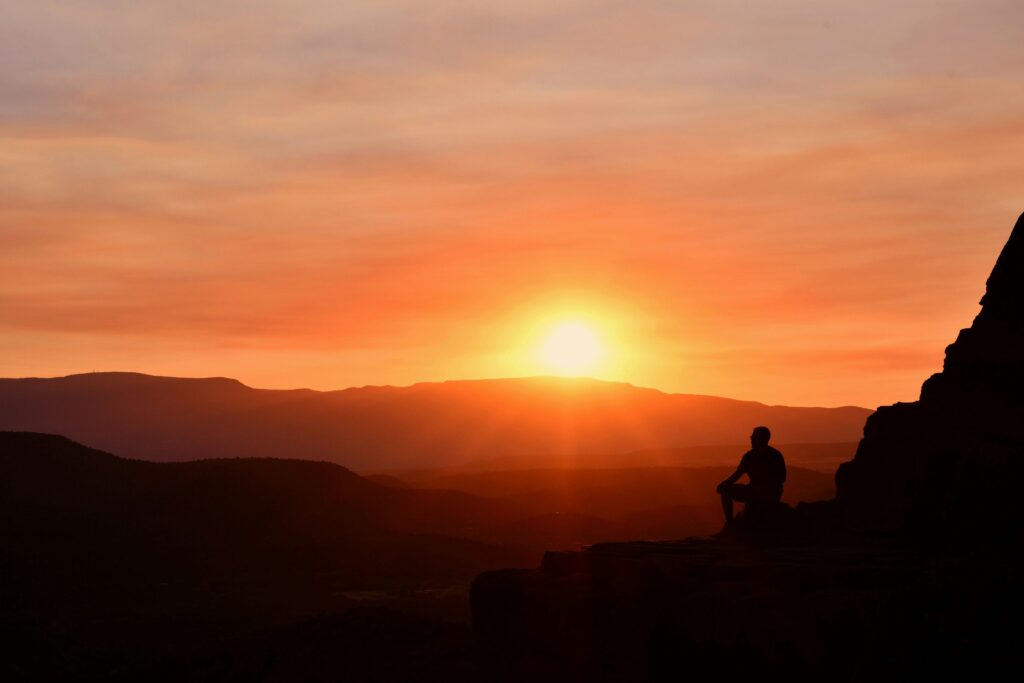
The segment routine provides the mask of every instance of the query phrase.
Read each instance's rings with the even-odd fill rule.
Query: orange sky
[[[549,326],[564,318],[590,318],[613,343],[598,376],[670,390],[802,405],[881,404],[915,398],[922,379],[940,368],[944,348],[975,314],[986,276],[1024,203],[1024,53],[1020,39],[1024,5],[1014,0],[800,1],[475,2],[245,2],[61,2],[0,0],[0,376],[45,376],[111,369],[189,376],[228,375],[258,387],[330,387],[544,373],[532,360]]]

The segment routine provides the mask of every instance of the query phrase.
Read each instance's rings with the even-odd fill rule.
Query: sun
[[[596,370],[600,362],[606,354],[606,348],[599,336],[593,328],[585,323],[577,321],[566,321],[558,324],[552,329],[544,341],[540,350],[542,360],[549,370],[562,375],[582,375]]]

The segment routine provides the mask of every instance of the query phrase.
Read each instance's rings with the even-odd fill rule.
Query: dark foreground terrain
[[[902,544],[859,543],[851,539],[843,543],[754,547],[744,542],[701,541],[603,544],[582,552],[548,553],[539,569],[495,572],[483,575],[474,583],[474,625],[485,650],[485,671],[490,681],[548,680],[571,681],[749,680],[764,679],[837,681],[990,680],[1016,661],[1018,579],[1022,563],[983,544],[953,553]]]
[[[386,642],[408,640],[419,630],[440,630],[440,641],[466,631],[466,584],[481,569],[533,561],[526,549],[473,540],[478,524],[508,523],[517,513],[513,506],[456,492],[393,489],[375,484],[333,464],[288,460],[227,460],[164,464],[124,460],[52,435],[0,432],[0,619],[6,656],[0,660],[0,676],[5,680],[34,680],[153,676],[160,670],[217,669],[216,662],[281,634],[279,649],[287,652],[292,625],[320,617],[302,628],[308,633],[362,630],[364,640],[378,632],[377,648],[343,643],[329,653],[351,651],[350,665],[367,667]],[[236,663],[251,673],[258,664],[246,657]]]
[[[159,463],[123,459],[53,435],[0,431],[0,630],[9,655],[0,660],[3,680],[263,680],[460,680],[482,674],[469,621],[469,582],[480,572],[500,567],[536,565],[546,548],[572,548],[606,539],[674,538],[713,530],[720,515],[712,486],[729,472],[724,467],[516,470],[455,475],[419,473],[405,481],[392,476],[368,479],[332,463],[273,459],[230,459]],[[788,495],[821,500],[833,494],[830,475],[793,467]]]

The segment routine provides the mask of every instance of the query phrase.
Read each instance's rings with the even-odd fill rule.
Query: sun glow
[[[566,321],[556,325],[549,333],[541,348],[541,357],[547,369],[561,375],[580,375],[594,372],[607,354],[606,347],[594,329],[585,323],[577,321]]]

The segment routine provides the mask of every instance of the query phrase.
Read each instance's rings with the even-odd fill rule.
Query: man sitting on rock
[[[742,458],[736,471],[717,486],[717,491],[720,495],[727,529],[731,528],[734,520],[733,511],[733,502],[737,501],[745,504],[745,518],[758,508],[769,509],[779,504],[786,478],[786,468],[784,458],[780,451],[768,445],[771,434],[767,427],[759,426],[754,428],[750,437],[751,448]],[[750,479],[748,484],[736,483],[744,474]]]

